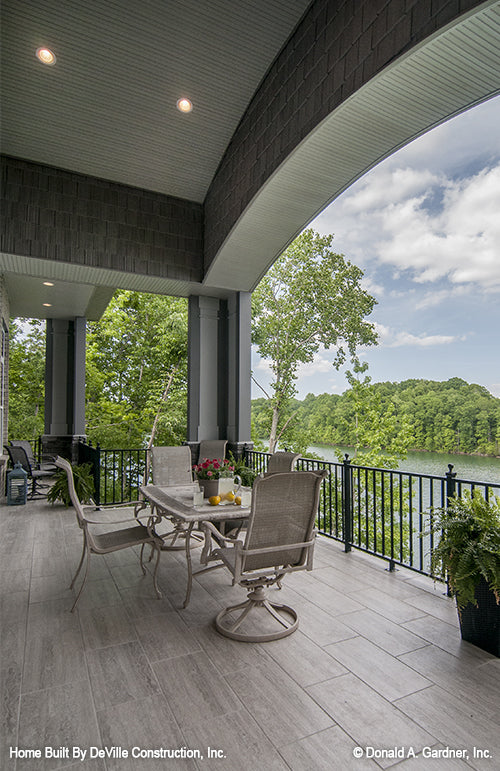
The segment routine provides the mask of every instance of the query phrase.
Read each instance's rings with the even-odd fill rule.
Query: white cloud
[[[309,377],[321,373],[330,372],[332,369],[332,361],[328,360],[325,356],[320,353],[316,353],[312,362],[301,364],[298,369],[298,378]]]
[[[388,167],[382,165],[374,169],[369,176],[365,177],[351,188],[351,195],[346,197],[343,208],[346,215],[354,214],[366,216],[370,211],[377,211],[386,206],[392,205],[397,201],[402,200],[426,190],[440,182],[440,178],[428,169],[398,168],[392,170]]]
[[[470,294],[471,290],[470,286],[464,285],[459,285],[447,289],[433,290],[427,292],[413,303],[416,310],[422,310],[442,306],[450,300],[457,300]]]
[[[387,326],[375,322],[376,330],[379,336],[379,345],[390,348],[407,346],[416,347],[427,347],[450,344],[462,338],[456,336],[446,335],[416,335],[406,331],[395,330]]]
[[[443,206],[439,212],[430,212],[425,205],[425,196],[415,197],[387,206],[379,212],[383,236],[376,245],[377,255],[381,262],[390,264],[402,269],[412,269],[416,282],[434,281],[447,275],[455,283],[473,282],[489,289],[500,288],[500,263],[497,245],[500,241],[500,164],[491,169],[483,170],[469,179],[457,181],[448,180],[444,186]]]

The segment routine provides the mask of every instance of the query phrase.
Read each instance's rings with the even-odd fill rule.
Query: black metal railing
[[[323,481],[317,523],[318,530],[321,534],[343,542],[345,551],[355,548],[377,556],[387,561],[391,570],[400,565],[431,576],[430,563],[434,544],[432,530],[433,510],[445,507],[450,497],[478,489],[487,500],[493,495],[500,495],[500,484],[459,479],[450,464],[447,472],[442,476],[355,465],[346,454],[343,461],[338,463],[315,459],[299,458],[296,465],[299,470],[327,469],[329,476]],[[90,463],[93,470],[96,505],[117,504],[136,500],[149,468],[148,449],[106,450],[81,442],[79,446],[79,463]],[[246,449],[244,456],[245,464],[258,473],[265,473],[270,454]]]
[[[102,449],[99,445],[95,447],[82,441],[78,448],[78,463],[91,463],[94,481],[94,499],[97,506],[123,503],[138,500],[140,487],[144,482],[147,471],[148,450],[144,448],[132,449]]]
[[[430,576],[430,562],[434,543],[432,529],[433,510],[445,507],[453,494],[462,495],[465,490],[479,490],[487,500],[493,495],[500,495],[500,484],[458,479],[451,464],[444,476],[431,475],[355,465],[346,454],[342,463],[302,458],[297,461],[297,469],[327,469],[330,474],[323,484],[317,523],[318,531],[322,534],[343,542],[345,551],[355,548],[375,555],[388,561],[390,570],[400,565]],[[270,454],[246,450],[246,464],[259,473],[265,472]]]

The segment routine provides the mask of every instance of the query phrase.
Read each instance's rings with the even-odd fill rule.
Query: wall
[[[203,212],[200,204],[12,158],[2,156],[2,204],[5,225],[0,244],[0,251],[40,258],[188,281],[200,281],[202,276]]]

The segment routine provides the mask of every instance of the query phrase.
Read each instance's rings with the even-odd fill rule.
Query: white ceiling
[[[2,39],[1,64],[2,77],[1,150],[4,154],[174,196],[202,202],[229,141],[256,88],[308,6],[309,0],[92,0],[77,2],[66,0],[3,0],[1,5]],[[0,270],[6,274],[12,315],[48,316],[85,315],[90,319],[116,287],[185,295],[194,288],[140,276],[119,276],[115,273],[0,254]],[[42,277],[58,280],[57,302],[47,309],[43,305]],[[42,66],[34,56],[39,45],[51,48],[58,59],[54,66]],[[182,96],[191,98],[195,109],[189,114],[180,114],[175,105]],[[97,303],[94,283],[104,285]]]
[[[46,286],[46,277],[37,277],[4,271],[3,276],[11,310],[16,309],[12,315],[23,317],[33,317],[33,310],[36,309],[36,318],[60,318],[85,317],[90,320],[98,320],[107,307],[113,293],[112,289],[87,284],[54,280],[50,282],[53,286]]]
[[[199,202],[203,201],[224,151],[250,99],[277,54],[309,5],[307,0],[89,0],[2,0],[2,153]],[[37,47],[49,46],[57,56],[56,66],[44,66],[34,57]],[[181,114],[175,106],[179,97],[191,98],[195,109],[189,114]]]
[[[2,32],[2,153],[163,193],[202,202],[225,149],[253,93],[308,6],[309,0],[84,0],[3,0],[1,8]],[[115,287],[180,295],[199,293],[223,295],[233,289],[250,291],[285,245],[328,203],[373,165],[409,140],[456,113],[500,91],[500,2],[491,0],[392,63],[327,117],[270,178],[229,234],[202,285],[193,285],[152,277],[0,254],[0,270],[7,275],[12,315],[43,315],[41,279],[53,278],[63,283],[50,314],[88,315],[98,313]],[[54,49],[57,65],[46,68],[35,59],[35,49],[44,44]],[[188,96],[194,103],[193,113],[182,115],[174,106],[180,96]]]

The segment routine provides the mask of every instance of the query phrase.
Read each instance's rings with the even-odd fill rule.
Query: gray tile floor
[[[91,577],[76,614],[69,614],[73,593],[67,588],[80,555],[81,537],[72,510],[39,502],[19,507],[0,506],[1,600],[1,732],[0,765],[2,769],[145,769],[292,769],[296,771],[379,768],[419,769],[496,769],[500,767],[500,660],[460,640],[454,604],[430,580],[405,570],[388,573],[383,562],[356,552],[346,555],[338,543],[318,538],[313,572],[289,575],[279,596],[299,611],[301,628],[287,639],[259,645],[234,642],[216,634],[212,618],[223,605],[236,603],[245,593],[221,570],[198,577],[189,609],[181,610],[186,575],[183,553],[163,553],[159,579],[165,597],[155,600],[150,576],[143,577],[133,550],[93,558]],[[132,758],[133,747],[136,753],[165,749],[192,756],[197,750],[203,758]],[[26,758],[28,750],[40,752],[41,758]],[[77,755],[79,749],[88,751],[83,763]]]

